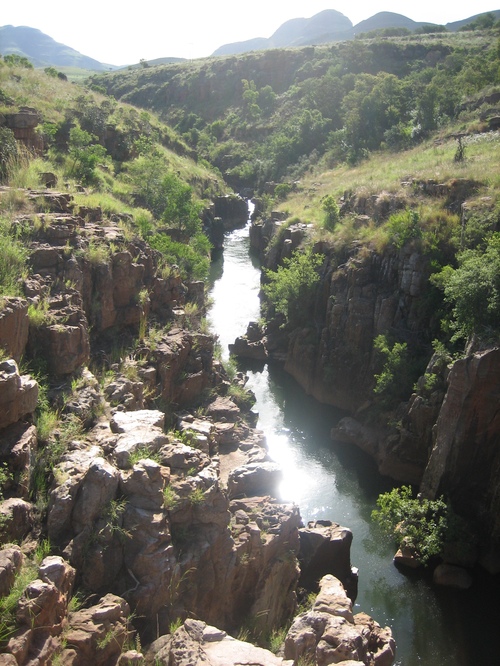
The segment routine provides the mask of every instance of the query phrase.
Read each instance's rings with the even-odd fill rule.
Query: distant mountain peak
[[[103,71],[112,67],[82,54],[67,46],[58,42],[38,29],[25,26],[17,26],[7,25],[0,28],[1,55],[15,54],[28,58],[35,67],[53,66],[58,67],[78,67],[84,69]]]

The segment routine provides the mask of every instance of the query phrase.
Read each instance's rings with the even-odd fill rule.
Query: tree
[[[326,229],[333,230],[336,225],[339,221],[340,217],[339,207],[335,198],[333,195],[326,195],[322,200],[322,207],[325,213],[324,225]]]
[[[324,254],[314,254],[312,249],[308,248],[305,252],[295,251],[292,257],[283,261],[283,266],[278,267],[277,272],[266,270],[266,276],[269,282],[263,286],[263,292],[278,313],[282,314],[290,325],[295,326],[305,322],[310,308],[314,288],[320,278],[318,271],[324,259]]]
[[[97,143],[97,137],[82,129],[78,125],[70,129],[69,148],[68,152],[73,161],[70,173],[78,179],[84,184],[90,184],[95,178],[95,169],[99,162],[103,160],[106,155],[106,151],[104,147]]]
[[[420,563],[425,564],[432,558],[440,555],[449,532],[452,512],[443,499],[431,500],[421,498],[413,499],[411,487],[404,486],[380,495],[377,500],[378,509],[372,511],[372,519],[378,523],[385,532],[394,538],[400,548],[403,545],[412,549]]]
[[[458,256],[459,265],[456,269],[450,266],[444,267],[441,272],[433,277],[432,282],[443,289],[446,301],[452,305],[452,327],[455,331],[455,338],[468,337],[474,333],[483,337],[498,336],[500,329],[500,232],[492,234],[484,251],[480,249],[467,249]]]
[[[163,221],[173,227],[185,232],[188,237],[194,236],[197,232],[201,231],[201,222],[200,218],[201,206],[193,200],[193,189],[186,183],[185,183],[173,173],[168,173],[163,179],[160,187],[161,195],[165,205],[161,216]]]

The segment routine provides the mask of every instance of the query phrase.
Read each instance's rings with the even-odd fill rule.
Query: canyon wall
[[[381,473],[401,482],[416,485],[427,497],[447,496],[459,513],[471,520],[481,539],[482,563],[492,572],[500,571],[500,544],[498,526],[498,490],[500,486],[497,445],[500,432],[497,409],[500,386],[497,364],[498,348],[468,348],[462,359],[452,361],[434,353],[430,342],[440,335],[440,312],[442,297],[428,279],[432,271],[430,261],[414,244],[408,243],[399,249],[390,244],[379,252],[357,243],[342,249],[323,241],[311,241],[308,226],[300,224],[287,225],[277,219],[254,222],[251,234],[252,247],[260,254],[264,268],[274,269],[297,248],[313,243],[314,251],[324,255],[319,281],[309,308],[307,321],[299,328],[281,328],[272,320],[252,347],[263,346],[263,356],[284,363],[285,370],[311,395],[321,402],[345,411],[346,415],[332,431],[331,437],[358,445],[376,460]],[[382,370],[383,361],[374,344],[375,337],[382,334],[407,346],[407,366],[414,375],[410,383],[402,375],[393,377],[390,397],[378,396],[374,391],[377,376]],[[369,212],[372,218],[387,215],[390,210],[377,212],[376,205],[368,211],[362,209],[356,213]],[[465,194],[456,186],[456,206],[465,205],[459,200]],[[242,340],[238,345],[243,354],[250,341]]]

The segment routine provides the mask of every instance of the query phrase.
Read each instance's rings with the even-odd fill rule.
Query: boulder
[[[0,523],[2,527],[1,539],[1,543],[20,542],[25,538],[32,528],[34,523],[33,510],[33,506],[29,503],[19,498],[12,498],[0,502]]]
[[[123,599],[112,594],[107,594],[94,606],[69,614],[69,626],[65,633],[66,645],[72,646],[63,650],[63,664],[68,662],[64,661],[65,656],[71,657],[71,666],[85,666],[92,664],[99,666],[106,666],[117,662],[122,652],[124,644],[129,634],[127,619],[130,613],[130,609],[128,605]]]
[[[70,297],[66,296],[59,299],[51,299],[49,311],[45,322],[39,326],[30,328],[29,344],[30,354],[36,355],[40,349],[44,349],[44,355],[47,361],[49,372],[55,375],[69,375],[88,363],[90,356],[89,329],[87,319],[84,312],[78,304],[73,304]]]
[[[293,662],[285,660],[264,649],[228,636],[225,631],[220,630],[201,621],[188,619],[173,635],[163,636],[151,644],[145,656],[145,663],[149,666],[159,663],[169,664],[171,666],[190,666],[194,665],[219,666],[239,666],[244,663],[254,666],[293,666]]]
[[[226,195],[214,198],[214,216],[222,219],[225,230],[230,230],[246,226],[248,219],[248,204],[244,199],[237,195]]]
[[[309,521],[306,527],[299,530],[300,544],[299,558],[301,573],[299,585],[309,590],[316,590],[319,579],[327,574],[332,574],[341,580],[353,600],[355,597],[357,577],[353,573],[350,561],[350,552],[353,536],[350,530],[330,521]]]
[[[415,550],[411,547],[407,545],[402,544],[396,553],[393,559],[394,564],[398,565],[412,569],[416,569],[421,566],[421,562]]]
[[[131,412],[116,412],[112,417],[110,421],[110,425],[112,432],[119,433],[125,433],[132,432],[138,429],[159,428],[163,430],[165,418],[165,414],[158,410],[138,410]]]
[[[228,493],[230,498],[241,496],[263,495],[268,494],[275,496],[278,494],[278,487],[283,477],[282,470],[278,464],[271,462],[261,462],[257,463],[249,463],[241,466],[231,471],[228,478],[227,485]]]
[[[456,588],[463,590],[469,589],[473,585],[473,580],[470,574],[463,568],[444,563],[437,566],[433,573],[433,582],[438,585]]]
[[[349,664],[354,663],[369,666],[392,666],[395,655],[395,643],[389,628],[382,629],[376,622],[364,614],[352,615],[352,603],[347,596],[341,583],[334,576],[328,575],[323,577],[320,583],[320,591],[312,609],[296,617],[285,639],[285,658],[293,659],[295,664],[299,660],[310,660],[319,666],[326,666],[333,663]]]
[[[169,474],[168,469],[162,467],[157,463],[148,459],[144,459],[135,464],[131,471],[125,471],[121,473],[120,480],[120,491],[132,505],[138,508],[153,511],[162,509],[164,502],[163,490],[169,479]]]
[[[27,375],[20,375],[18,369],[17,363],[13,359],[0,362],[0,429],[3,429],[35,411],[38,398],[38,384],[34,379]]]
[[[217,422],[236,422],[240,416],[241,411],[237,405],[229,398],[221,397],[219,396],[207,406],[205,412],[207,416]]]
[[[21,497],[26,500],[29,498],[31,470],[34,464],[34,457],[38,446],[36,426],[21,422],[16,422],[2,431],[0,439],[0,464],[3,463],[7,464],[11,477],[8,482],[8,489],[10,493]]]
[[[14,582],[16,574],[20,571],[24,558],[23,554],[19,546],[13,545],[8,545],[0,550],[0,597],[5,597],[10,591]]]
[[[2,307],[0,311],[0,349],[2,349],[18,363],[24,353],[28,339],[29,321],[27,314],[28,310],[28,302],[23,298],[5,297],[2,302]]]

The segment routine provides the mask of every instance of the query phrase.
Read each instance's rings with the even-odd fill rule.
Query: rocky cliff
[[[500,570],[497,496],[500,483],[496,446],[500,431],[496,408],[499,388],[497,366],[498,349],[494,346],[479,349],[469,346],[459,361],[433,353],[431,341],[440,335],[441,297],[429,281],[432,268],[430,255],[411,242],[398,247],[391,243],[380,252],[358,242],[342,248],[314,239],[305,224],[288,224],[276,218],[254,221],[251,233],[252,246],[260,253],[264,267],[274,269],[296,249],[312,244],[324,257],[319,283],[308,306],[307,321],[300,327],[279,327],[273,319],[262,331],[251,330],[235,345],[235,351],[243,356],[275,359],[284,362],[284,367],[307,392],[322,402],[343,409],[347,414],[332,432],[334,438],[354,443],[375,458],[381,473],[401,482],[415,484],[427,497],[447,496],[460,514],[467,517],[481,534],[483,563],[492,573]],[[380,334],[407,345],[408,354],[405,369],[392,379],[389,396],[381,397],[374,392],[376,376],[382,369],[381,359],[373,340]],[[398,198],[385,196],[348,196],[342,204],[343,211],[355,215],[356,224],[361,226],[371,220],[378,223],[403,204]],[[424,196],[441,197],[448,207],[461,211],[463,230],[467,224],[468,197],[473,191],[473,184],[458,180],[443,184],[428,181],[417,184]]]
[[[199,330],[204,307],[203,284],[183,282],[176,268],[163,269],[159,254],[131,233],[125,217],[106,218],[99,209],[76,207],[70,194],[39,191],[24,193],[35,209],[28,215],[16,214],[12,223],[28,248],[30,270],[22,285],[24,297],[3,298],[0,314],[0,464],[0,541],[0,608],[2,664],[117,664],[146,663],[192,663],[192,645],[181,651],[185,635],[209,645],[211,653],[231,644],[234,657],[201,657],[196,663],[234,663],[244,649],[256,664],[282,663],[282,659],[244,643],[238,647],[224,634],[250,622],[256,635],[264,637],[295,615],[301,562],[306,579],[315,579],[312,569],[338,576],[350,591],[354,589],[349,561],[350,533],[337,526],[309,526],[302,539],[299,508],[273,500],[280,473],[268,455],[264,436],[253,428],[251,415],[227,396],[230,381],[214,355],[214,337]],[[359,645],[344,654],[363,663],[393,663],[376,656],[395,652],[389,629],[380,643],[379,628],[359,629]],[[159,640],[145,657],[141,645]]]

